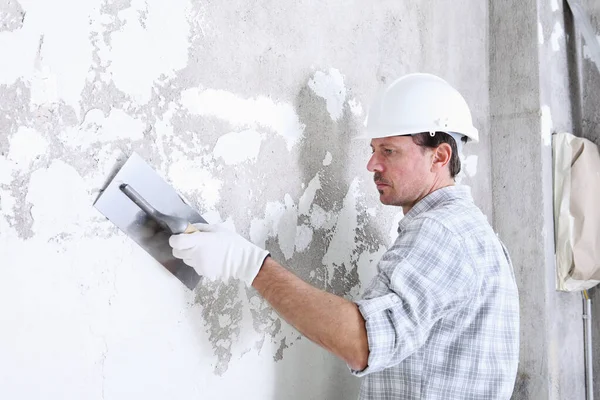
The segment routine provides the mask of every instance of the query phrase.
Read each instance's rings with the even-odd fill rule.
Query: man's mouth
[[[376,172],[374,176],[374,181],[378,189],[379,189],[383,188],[387,186],[391,186],[382,176],[380,173]]]

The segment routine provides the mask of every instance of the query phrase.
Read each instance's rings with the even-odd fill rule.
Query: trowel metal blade
[[[154,258],[190,289],[194,289],[201,278],[194,269],[172,255],[172,250],[168,242],[170,234],[163,230],[120,190],[119,185],[124,184],[130,184],[150,203],[158,210],[166,214],[183,218],[192,223],[206,223],[199,213],[183,202],[181,198],[173,188],[166,182],[137,154],[133,153],[95,202],[94,206],[107,218],[137,243]]]

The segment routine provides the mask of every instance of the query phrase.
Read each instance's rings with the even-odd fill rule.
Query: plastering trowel
[[[131,238],[190,289],[194,289],[201,278],[193,268],[188,266],[181,260],[173,257],[171,248],[168,242],[170,235],[181,233],[191,233],[197,230],[192,223],[207,223],[198,213],[186,204],[173,188],[167,183],[137,154],[133,153],[97,199],[94,205],[100,212]]]

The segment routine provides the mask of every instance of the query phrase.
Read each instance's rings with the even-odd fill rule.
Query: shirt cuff
[[[390,366],[391,360],[396,350],[397,338],[397,333],[392,318],[394,308],[402,307],[402,303],[400,299],[396,294],[391,293],[380,297],[364,300],[355,301],[365,321],[369,348],[369,353],[367,366],[363,371],[349,370],[356,376],[361,377],[376,372],[380,371]]]

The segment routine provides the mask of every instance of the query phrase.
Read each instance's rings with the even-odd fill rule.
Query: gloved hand
[[[201,232],[173,235],[169,238],[169,243],[173,249],[174,257],[181,259],[188,265],[194,268],[198,274],[213,280],[220,280],[226,283],[231,277],[243,280],[249,287],[253,282],[269,252],[251,243],[236,233],[231,231],[221,224],[206,224],[201,223],[193,225]]]

